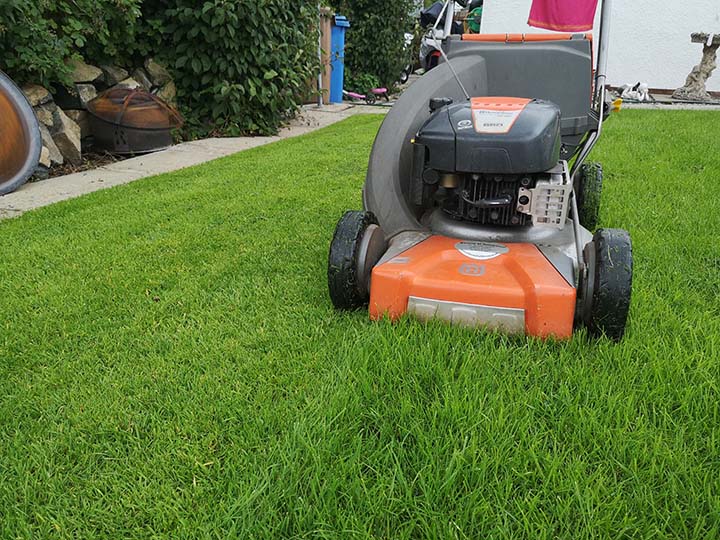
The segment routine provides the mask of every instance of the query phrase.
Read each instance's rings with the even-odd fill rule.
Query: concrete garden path
[[[344,104],[321,106],[305,106],[300,116],[280,131],[277,136],[263,137],[215,138],[183,143],[162,151],[121,161],[95,169],[26,184],[14,193],[0,197],[0,219],[16,217],[27,211],[147,177],[174,171],[196,165],[245,150],[289,138],[305,134],[330,125],[356,114],[385,113],[390,109],[385,107]]]

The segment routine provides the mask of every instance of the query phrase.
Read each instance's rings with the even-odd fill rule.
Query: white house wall
[[[610,52],[608,70],[610,85],[618,85],[640,81],[649,83],[650,87],[672,89],[682,86],[688,73],[701,59],[702,45],[690,43],[690,33],[698,31],[720,33],[720,0],[688,0],[676,2],[665,2],[657,0],[614,0],[613,5]],[[485,0],[482,27],[482,33],[505,33],[544,32],[544,30],[529,27],[526,23],[532,0]],[[708,90],[720,92],[720,68],[708,82]],[[594,35],[598,35],[599,21],[596,17]]]

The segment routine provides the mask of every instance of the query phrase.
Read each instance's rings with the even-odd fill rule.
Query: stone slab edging
[[[13,218],[31,210],[114,186],[125,184],[144,178],[174,171],[211,161],[215,159],[274,142],[306,134],[338,122],[356,114],[384,114],[389,108],[339,104],[321,107],[305,106],[298,118],[281,130],[277,136],[259,137],[213,138],[183,143],[162,151],[121,161],[95,169],[26,184],[13,193],[0,197],[0,219]]]

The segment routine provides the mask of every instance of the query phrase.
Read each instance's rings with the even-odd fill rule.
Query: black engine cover
[[[522,100],[514,98],[473,98],[473,100],[446,106],[435,112],[419,130],[415,142],[425,148],[425,168],[443,172],[515,174],[537,173],[549,170],[560,161],[560,109],[554,103],[540,100]]]

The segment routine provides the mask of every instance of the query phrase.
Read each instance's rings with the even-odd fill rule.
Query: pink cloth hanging
[[[533,0],[529,17],[528,24],[535,27],[564,32],[576,32],[589,30],[593,29],[593,23],[598,0]]]

